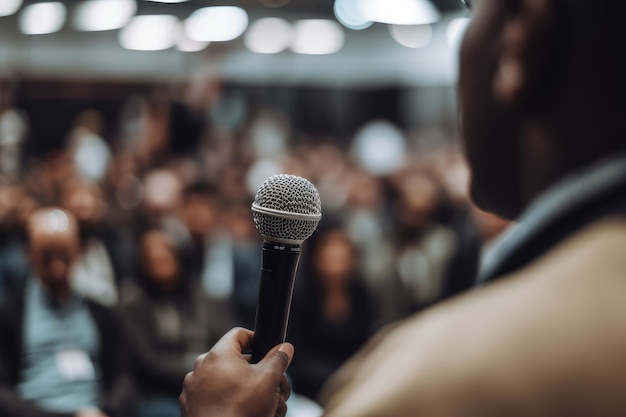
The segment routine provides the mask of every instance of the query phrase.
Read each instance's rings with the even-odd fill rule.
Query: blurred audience
[[[231,311],[235,314],[237,325],[248,327],[253,327],[261,265],[261,250],[260,237],[254,226],[250,214],[249,203],[231,203],[226,208],[217,187],[204,183],[195,183],[186,190],[184,207],[182,216],[191,237],[192,245],[190,255],[190,263],[193,275],[198,278],[205,293],[212,298],[228,304]]]
[[[359,266],[369,290],[374,300],[374,313],[376,328],[402,317],[404,313],[398,303],[399,285],[397,281],[389,282],[390,272],[394,270],[394,256],[393,225],[391,221],[390,210],[386,196],[387,190],[385,182],[380,178],[363,170],[354,171],[350,186],[347,202],[342,216],[345,220],[348,233],[361,254]]]
[[[208,350],[233,325],[226,312],[219,309],[219,305],[199,291],[197,283],[193,280],[189,266],[185,264],[176,241],[163,230],[150,229],[140,237],[137,269],[139,290],[123,304],[121,311],[131,359],[131,369],[139,397],[139,417],[179,417],[178,400],[184,376],[193,369],[195,358]]]
[[[358,270],[358,254],[357,249],[342,224],[329,220],[324,220],[306,246],[306,256],[294,298],[289,329],[288,341],[298,347],[298,353],[294,358],[289,371],[295,392],[314,399],[328,378],[353,354],[359,349],[372,333],[373,327],[373,304]]]
[[[124,345],[117,318],[111,310],[83,298],[73,291],[70,284],[70,269],[80,252],[79,224],[72,214],[55,208],[42,208],[30,216],[27,223],[28,251],[32,269],[27,279],[12,288],[0,305],[0,332],[2,339],[0,346],[0,414],[7,417],[40,416],[111,417],[123,415],[129,386],[125,377]]]
[[[352,155],[346,138],[310,137],[294,131],[287,118],[268,109],[234,126],[211,122],[210,108],[219,97],[216,81],[211,85],[212,99],[199,103],[197,94],[190,107],[161,95],[130,98],[121,111],[118,129],[104,129],[104,115],[87,108],[70,122],[64,145],[30,153],[28,116],[14,108],[12,94],[0,96],[0,297],[4,294],[1,320],[0,415],[73,415],[82,407],[94,407],[110,417],[117,415],[121,398],[113,384],[125,369],[133,373],[141,417],[177,416],[177,400],[183,376],[192,368],[194,356],[208,349],[230,325],[253,327],[261,265],[261,238],[253,224],[250,209],[257,188],[267,176],[283,172],[308,177],[320,190],[325,221],[306,245],[295,295],[289,337],[298,349],[291,372],[295,391],[313,399],[324,381],[377,328],[403,318],[424,307],[461,292],[473,283],[481,245],[496,236],[507,224],[476,211],[467,197],[467,169],[455,140],[428,147],[407,144],[406,161],[412,160],[410,170],[403,163],[387,174],[374,173]],[[129,368],[121,358],[119,350],[128,341],[133,361]],[[110,309],[120,309],[124,331],[119,333]],[[64,348],[67,336],[70,356],[56,355],[57,348]],[[63,218],[68,218],[67,231],[56,230]],[[58,206],[62,209],[48,209],[30,217],[41,206]],[[69,363],[78,369],[58,370]],[[72,330],[51,335],[58,328]],[[62,372],[72,373],[67,381]]]
[[[0,184],[0,297],[6,288],[25,280],[29,270],[26,248],[25,223],[28,218],[38,207],[38,202],[26,192],[22,186],[14,184]]]
[[[68,211],[74,215],[78,222],[81,248],[80,254],[73,266],[71,274],[71,283],[74,290],[79,294],[107,306],[116,306],[118,299],[117,284],[113,265],[104,238],[104,218],[107,212],[107,207],[100,188],[96,183],[90,183],[82,181],[74,181],[65,185],[61,192],[61,205]]]
[[[262,240],[250,216],[250,202],[240,202],[229,205],[226,215],[225,220],[231,240],[233,265],[233,295],[232,300],[237,316],[238,324],[245,327],[252,328],[254,323],[260,278],[262,247]]]
[[[230,240],[227,228],[223,223],[224,216],[219,193],[215,187],[205,183],[195,183],[185,191],[183,214],[183,219],[191,238],[191,265],[192,273],[200,279],[204,291],[209,295],[218,299],[228,299],[233,294],[232,259],[230,248]]]
[[[8,178],[14,180],[19,178],[20,171],[29,130],[28,119],[26,115],[14,106],[15,96],[14,97],[15,84],[10,80],[4,80],[0,75],[0,175]]]
[[[143,195],[142,206],[140,211],[137,225],[139,229],[155,226],[163,228],[175,238],[178,243],[187,246],[191,244],[191,237],[181,217],[184,200],[184,185],[180,177],[170,168],[159,168],[150,171],[143,177]]]
[[[442,295],[445,276],[450,261],[456,249],[457,237],[451,228],[438,222],[434,217],[441,202],[441,191],[433,179],[422,173],[410,173],[398,180],[397,187],[398,196],[394,210],[398,220],[396,225],[394,253],[396,257],[395,262],[395,269],[400,280],[401,293],[398,298],[403,301],[407,312],[414,312],[439,300]]]
[[[102,137],[103,124],[102,115],[94,110],[86,110],[77,117],[76,126],[69,132],[68,139],[67,150],[73,161],[76,166],[77,172],[80,176],[86,180],[97,182],[101,181],[105,176],[111,160],[111,153],[108,145]]]

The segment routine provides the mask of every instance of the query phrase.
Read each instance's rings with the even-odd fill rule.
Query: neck
[[[60,287],[56,288],[50,287],[44,285],[44,289],[46,293],[53,303],[60,306],[67,304],[71,297],[71,289],[68,287]]]
[[[606,51],[595,44],[586,43],[582,51],[591,54],[585,60],[579,51],[562,66],[568,70],[553,82],[555,86],[550,94],[543,98],[542,103],[533,103],[534,112],[526,114],[526,119],[522,123],[521,175],[524,201],[526,205],[539,194],[557,181],[569,174],[602,159],[625,151],[626,126],[623,121],[623,76],[620,65],[607,65],[601,77],[594,72],[597,59],[606,59]],[[580,62],[592,63],[590,67]],[[589,41],[586,34],[584,41]]]
[[[544,190],[561,177],[564,170],[563,163],[563,155],[558,150],[552,137],[542,128],[536,125],[531,124],[524,129],[525,146],[522,147],[521,174],[521,182],[522,202],[524,206],[528,206],[531,201]]]
[[[323,286],[323,294],[328,297],[329,296],[335,296],[345,294],[349,292],[349,286],[335,283],[334,284],[326,285]]]
[[[622,152],[614,139],[610,137],[608,132],[604,135],[600,129],[594,133],[583,126],[572,125],[571,127],[557,133],[553,133],[548,129],[535,126],[525,128],[525,146],[522,153],[521,176],[524,207],[529,205],[538,195],[565,177],[573,173],[615,154]]]

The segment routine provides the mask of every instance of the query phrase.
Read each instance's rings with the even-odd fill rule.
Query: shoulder
[[[626,359],[623,354],[626,344],[626,306],[623,295],[626,291],[626,221],[615,219],[596,224],[566,241],[534,263],[516,274],[451,300],[407,320],[371,344],[339,373],[330,389],[336,392],[328,404],[329,416],[421,415],[453,416],[458,415],[473,416],[496,415],[543,416],[591,415],[599,408],[615,410],[612,415],[626,415],[626,400],[616,387],[626,386]]]
[[[19,282],[8,286],[0,296],[0,315],[4,317],[7,315],[14,316],[20,312],[24,303],[25,291],[26,286],[24,282]]]

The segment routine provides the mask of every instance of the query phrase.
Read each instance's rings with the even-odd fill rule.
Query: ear
[[[553,0],[509,0],[509,18],[506,22],[503,32],[500,58],[493,86],[493,90],[496,100],[506,105],[515,105],[524,103],[539,90],[543,84],[543,80],[553,63],[554,56],[552,52],[556,43],[557,33],[557,22],[555,8]]]

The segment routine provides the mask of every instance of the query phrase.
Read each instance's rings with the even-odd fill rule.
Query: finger
[[[179,397],[179,404],[181,412],[181,416],[183,417],[187,417],[186,397],[186,393],[183,391]]]
[[[215,351],[230,351],[234,350],[241,354],[244,350],[249,348],[251,345],[254,333],[249,330],[241,328],[233,328],[220,339],[215,345],[212,350]]]
[[[275,413],[275,417],[285,417],[288,409],[286,402],[281,400],[278,405],[277,409]]]
[[[184,394],[188,391],[191,386],[191,379],[193,376],[193,372],[189,372],[191,373],[186,374],[183,381],[183,389],[182,394]]]
[[[291,388],[287,378],[286,374],[283,374],[279,389],[280,390],[281,398],[286,402],[289,398],[291,393]]]
[[[198,356],[195,361],[194,364],[194,371],[196,371],[200,366],[202,362],[203,362],[207,355],[207,353],[205,353],[203,354]]]
[[[277,377],[276,381],[278,382],[285,372],[293,359],[294,351],[294,347],[289,343],[284,343],[272,349],[259,363],[259,365],[268,369]]]

